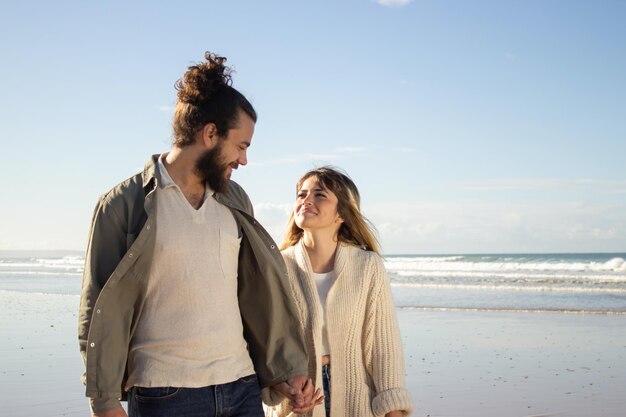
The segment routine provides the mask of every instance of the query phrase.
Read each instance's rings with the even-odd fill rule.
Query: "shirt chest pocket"
[[[227,233],[221,233],[220,240],[219,258],[223,273],[226,279],[236,279],[237,277],[239,252],[241,241],[241,237]]]

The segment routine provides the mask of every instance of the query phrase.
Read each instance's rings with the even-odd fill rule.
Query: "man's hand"
[[[102,412],[98,413],[93,413],[93,417],[129,417],[123,407],[116,407],[116,408]]]
[[[322,403],[324,398],[319,389],[315,390],[314,385],[311,379],[304,376],[295,376],[282,383],[273,386],[272,388],[279,392],[290,400],[290,405],[295,413],[303,414],[309,412],[317,405]]]
[[[299,387],[302,394],[302,402],[300,403],[296,402],[291,404],[293,411],[298,414],[305,414],[311,411],[316,405],[320,404],[325,400],[319,388],[316,391],[313,382],[310,378],[306,378],[301,376],[297,376],[292,378],[288,379],[287,383],[293,388]]]
[[[401,411],[393,411],[386,414],[385,417],[401,417],[403,416],[403,412]]]

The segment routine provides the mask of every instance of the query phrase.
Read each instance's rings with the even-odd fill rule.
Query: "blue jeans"
[[[326,417],[330,417],[330,400],[331,402],[330,393],[330,384],[331,384],[330,380],[331,376],[330,371],[330,364],[322,365],[322,378],[324,394],[324,404],[326,412]]]
[[[130,417],[263,417],[264,413],[262,407],[260,389],[256,375],[250,375],[229,383],[198,388],[183,388],[169,387],[149,388],[135,387],[131,388],[128,399],[128,409]]]

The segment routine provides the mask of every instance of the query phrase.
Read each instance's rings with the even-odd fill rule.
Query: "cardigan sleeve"
[[[413,408],[409,391],[405,388],[404,361],[402,343],[390,287],[382,259],[376,255],[372,254],[372,285],[367,310],[367,326],[365,336],[365,354],[368,370],[374,383],[375,391],[371,406],[375,416],[383,416],[389,412],[398,410],[402,411],[404,416],[409,416]]]
[[[261,393],[262,400],[265,405],[265,417],[285,417],[291,415],[292,411],[291,407],[289,403],[289,399],[284,396],[271,388],[262,388]]]

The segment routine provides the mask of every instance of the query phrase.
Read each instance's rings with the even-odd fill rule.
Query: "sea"
[[[615,314],[626,314],[626,253],[563,253],[559,254],[481,254],[424,256],[418,255],[386,256],[385,264],[389,277],[396,306],[405,309],[545,312]]]
[[[395,304],[398,309],[501,311],[612,314],[626,315],[626,253],[564,253],[560,254],[466,254],[444,255],[385,255],[384,260]],[[24,292],[66,295],[80,295],[84,258],[82,252],[40,252],[0,251],[0,291]]]

